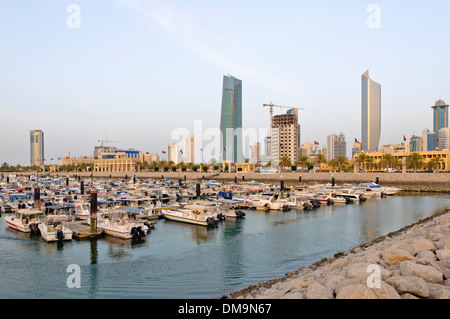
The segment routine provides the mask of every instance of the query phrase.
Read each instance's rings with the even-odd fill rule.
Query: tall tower
[[[298,159],[299,141],[298,142],[299,137],[298,110],[296,109],[289,109],[286,114],[276,115],[272,117],[271,128],[272,135],[271,138],[271,156],[272,166],[278,167],[281,159],[285,156],[287,156],[293,165]]]
[[[443,100],[439,99],[432,108],[433,108],[433,130],[435,134],[435,146],[439,148],[439,131],[440,129],[448,127],[448,113],[449,105],[446,104]]]
[[[42,130],[33,130],[31,131],[30,132],[30,166],[34,166],[35,165],[39,166],[44,165],[44,135]]]
[[[369,78],[369,71],[367,70],[362,76],[362,120],[361,124],[362,130],[361,142],[362,144],[361,149],[364,151],[376,151],[379,146],[381,131],[381,85]]]
[[[244,163],[242,141],[242,81],[229,75],[223,77],[222,103],[221,108],[220,128],[222,136],[221,141],[220,161],[225,160],[230,161],[233,163]]]

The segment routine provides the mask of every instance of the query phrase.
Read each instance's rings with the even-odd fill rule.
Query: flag
[[[180,149],[180,154],[183,155],[183,151],[181,150]]]
[[[38,158],[37,161],[40,161]]]
[[[226,148],[224,146],[224,150],[226,153]]]
[[[316,141],[314,141],[314,145],[318,145],[320,144]]]
[[[54,159],[53,158],[49,159],[53,161]]]
[[[284,149],[284,146],[280,144],[280,147]]]
[[[407,140],[404,134],[403,139],[405,142]]]
[[[164,154],[167,152],[163,151],[161,152]]]
[[[203,151],[203,148],[201,148],[200,151]]]
[[[355,138],[355,142],[359,144],[361,143]]]

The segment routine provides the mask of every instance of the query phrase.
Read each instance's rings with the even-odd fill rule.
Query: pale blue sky
[[[300,113],[302,143],[317,141],[324,146],[327,134],[343,132],[346,136],[349,155],[354,138],[360,139],[361,75],[369,68],[371,78],[382,85],[382,121],[381,144],[402,142],[402,138],[432,127],[432,106],[439,98],[450,102],[450,36],[450,1],[240,1],[64,0],[32,0],[24,1],[2,0],[0,4],[0,162],[29,165],[29,130],[42,129],[45,135],[45,157],[92,155],[94,145],[107,134],[119,147],[140,149],[144,152],[159,153],[167,148],[172,130],[181,126],[193,130],[194,120],[203,120],[203,128],[219,126],[222,81],[223,74],[231,74],[243,81],[243,127],[269,127],[269,111],[261,105],[272,101],[276,104],[305,108]],[[65,11],[70,4],[78,4],[81,10],[81,28],[69,29],[65,23],[70,14]],[[381,27],[373,29],[367,27],[367,6],[377,4],[381,10]]]

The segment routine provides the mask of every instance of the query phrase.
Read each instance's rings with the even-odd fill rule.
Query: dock
[[[69,228],[73,233],[73,237],[81,239],[86,238],[92,238],[99,237],[103,232],[103,230],[97,230],[97,232],[93,233],[92,233],[89,225],[82,224],[81,222],[69,222],[67,225]]]

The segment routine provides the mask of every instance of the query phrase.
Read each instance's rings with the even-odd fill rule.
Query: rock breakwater
[[[260,283],[234,293],[224,298],[237,299],[450,299],[450,208],[442,211],[399,230],[347,251],[338,253],[330,258],[325,258],[311,265],[289,273],[284,277]]]

